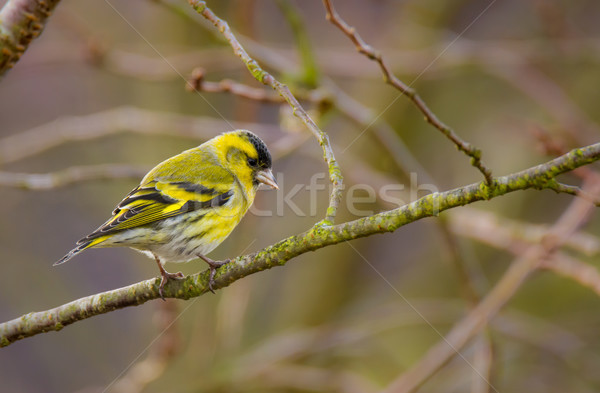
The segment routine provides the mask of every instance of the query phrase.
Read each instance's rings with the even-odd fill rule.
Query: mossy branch
[[[221,19],[208,8],[205,1],[193,0],[189,0],[190,5],[201,15],[218,29],[230,45],[235,53],[242,61],[256,80],[266,85],[271,87],[281,95],[293,110],[293,114],[299,118],[316,137],[323,151],[323,155],[328,167],[329,177],[332,187],[329,204],[324,222],[328,224],[333,224],[340,201],[343,187],[343,177],[339,165],[336,160],[327,134],[318,127],[294,96],[286,85],[276,80],[271,74],[266,71],[251,57],[248,54],[231,30],[227,22]]]
[[[42,31],[45,23],[53,10],[60,0],[8,0],[0,11],[0,77],[17,62],[28,47],[32,40],[38,36]]]
[[[402,226],[424,218],[438,215],[442,211],[483,200],[488,200],[515,191],[533,188],[542,190],[557,176],[600,159],[600,143],[573,150],[566,154],[548,162],[511,175],[495,178],[491,188],[483,181],[445,192],[430,194],[408,204],[395,209],[333,226],[316,225],[304,233],[287,238],[258,252],[239,257],[218,270],[213,287],[217,289],[225,287],[238,280],[251,274],[275,267],[284,265],[288,261],[302,254],[335,244],[380,233],[392,232]],[[0,324],[0,346],[6,346],[18,340],[41,333],[60,329],[74,322],[122,308],[139,305],[160,297],[158,291],[159,277],[137,283],[126,287],[82,298],[50,310],[30,313],[16,319]],[[185,277],[185,280],[168,282],[164,291],[165,297],[188,299],[202,295],[208,291],[208,271]]]

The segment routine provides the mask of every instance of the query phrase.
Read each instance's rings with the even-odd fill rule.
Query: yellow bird
[[[254,201],[257,189],[260,183],[279,189],[271,170],[272,165],[271,156],[265,144],[258,136],[247,130],[237,130],[219,135],[195,148],[183,152],[160,163],[143,178],[139,186],[134,189],[117,205],[110,219],[92,233],[77,242],[77,246],[53,265],[62,264],[86,249],[94,247],[114,247],[125,246],[141,251],[156,260],[162,277],[159,289],[160,294],[163,298],[163,288],[168,279],[184,277],[182,273],[168,273],[162,265],[166,262],[186,262],[200,257],[208,264],[211,271],[209,285],[211,292],[215,269],[229,261],[214,261],[206,256],[224,240],[238,224]]]

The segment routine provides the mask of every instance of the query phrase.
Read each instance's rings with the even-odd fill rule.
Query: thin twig
[[[561,183],[557,181],[552,181],[554,182],[550,182],[546,188],[552,189],[554,191],[558,193],[564,193],[580,197],[589,201],[597,206],[600,206],[600,199],[591,195],[584,190],[577,186],[574,186]]]
[[[341,198],[343,183],[343,179],[340,168],[336,160],[329,141],[328,135],[319,128],[306,112],[291,92],[287,86],[279,82],[270,74],[261,68],[259,64],[252,58],[248,54],[234,35],[226,21],[222,20],[211,11],[207,6],[205,1],[193,0],[188,1],[196,11],[209,21],[213,23],[230,44],[234,52],[244,63],[253,76],[260,82],[271,87],[279,93],[286,101],[292,109],[294,114],[307,126],[317,139],[322,148],[324,158],[328,166],[329,178],[333,186],[324,223],[329,224],[333,224]]]
[[[471,164],[479,170],[483,175],[487,184],[491,186],[492,176],[491,170],[485,166],[481,159],[481,151],[467,142],[463,141],[454,130],[439,120],[414,89],[405,84],[391,72],[381,53],[377,51],[365,42],[357,32],[355,28],[350,26],[342,19],[334,8],[331,0],[322,0],[327,11],[326,18],[347,35],[354,44],[358,52],[377,62],[382,70],[386,83],[390,84],[411,100],[416,107],[424,114],[425,120],[441,132],[454,143],[457,148],[471,158]]]
[[[335,244],[380,233],[392,232],[405,225],[427,217],[436,216],[443,211],[479,201],[486,200],[519,190],[537,189],[540,179],[548,179],[600,159],[600,143],[570,151],[571,152],[548,162],[517,173],[494,179],[494,187],[489,188],[482,182],[440,193],[430,194],[399,208],[333,226],[316,226],[304,233],[287,238],[258,252],[239,257],[218,270],[214,278],[213,289],[220,289],[243,277],[284,264],[299,255]],[[159,290],[160,278],[154,278],[119,289],[86,297],[46,311],[30,313],[19,318],[0,324],[0,346],[6,346],[18,340],[44,332],[60,330],[65,326],[84,319],[118,309],[141,304],[160,297]],[[507,292],[514,290],[515,280],[519,282],[530,272],[531,255],[527,255],[523,263],[513,263],[505,279],[480,303],[467,320],[458,325],[457,337],[449,336],[449,340],[458,340],[457,347],[461,346],[479,330],[481,323],[493,315],[506,299]],[[209,271],[189,276],[182,280],[171,280],[165,285],[164,292],[165,297],[185,299],[200,296],[208,291]],[[441,349],[441,366],[454,353],[446,353],[445,342]],[[562,242],[566,236],[559,232],[558,241]],[[576,219],[581,215],[577,211],[571,218]],[[535,251],[535,257],[545,249]],[[576,199],[580,203],[588,203],[582,199]]]
[[[281,104],[286,102],[285,98],[277,93],[273,94],[261,89],[252,87],[229,79],[225,79],[215,82],[204,80],[205,72],[203,68],[197,67],[192,71],[192,75],[186,85],[186,89],[212,93],[230,93],[237,96],[265,103]],[[300,100],[308,101],[317,105],[325,105],[330,102],[331,98],[329,95],[318,89],[309,90],[299,89],[295,89],[294,95]]]
[[[286,103],[285,99],[280,95],[276,94],[271,94],[265,90],[248,86],[229,79],[224,79],[218,82],[204,81],[205,71],[200,67],[193,69],[191,78],[188,81],[185,88],[190,91],[200,91],[212,93],[222,93],[226,92],[241,97],[261,102],[272,103]]]

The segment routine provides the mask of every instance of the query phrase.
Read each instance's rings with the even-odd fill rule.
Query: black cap
[[[243,132],[251,143],[252,143],[256,150],[258,154],[258,165],[263,168],[271,169],[272,163],[271,156],[265,143],[257,136],[253,133],[249,131],[243,131]]]

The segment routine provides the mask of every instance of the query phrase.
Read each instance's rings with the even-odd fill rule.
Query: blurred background
[[[208,83],[195,92],[185,87],[195,68],[207,83],[230,79],[260,91],[270,100],[274,93],[255,82],[224,40],[184,1],[61,1],[42,34],[0,82],[0,249],[4,252],[0,281],[0,321],[157,276],[155,262],[128,249],[92,249],[64,265],[52,267],[77,241],[105,221],[116,204],[152,166],[219,133],[240,127],[253,130],[270,145],[281,190],[257,194],[256,209],[210,257],[220,259],[252,252],[306,230],[326,214],[328,187],[319,145],[283,104],[239,97]],[[378,235],[326,248],[294,259],[285,266],[245,278],[224,289],[189,301],[157,301],[81,321],[62,330],[22,340],[0,350],[1,391],[18,392],[376,392],[385,387],[420,359],[495,283],[525,244],[538,243],[545,227],[555,222],[573,198],[533,189],[478,203],[403,227],[391,234]],[[334,3],[342,17],[383,54],[395,74],[418,92],[440,119],[483,152],[483,159],[497,175],[510,174],[548,160],[563,151],[599,140],[600,2],[591,0],[478,1],[474,0],[339,0]],[[229,0],[207,2],[216,14],[228,21],[252,56],[279,80],[289,85],[331,139],[348,190],[337,222],[355,219],[361,214],[386,210],[430,192],[451,189],[482,180],[467,158],[424,119],[415,107],[384,81],[377,64],[358,54],[350,40],[326,20],[322,1]],[[600,391],[600,298],[592,289],[553,272],[540,271],[531,277],[481,335],[423,385],[419,392],[494,392],[480,377],[484,374],[498,392],[591,392]],[[597,266],[600,247],[596,217],[564,250],[572,257]],[[189,275],[207,268],[202,261],[166,267]],[[580,179],[569,174],[561,180],[579,185]]]

